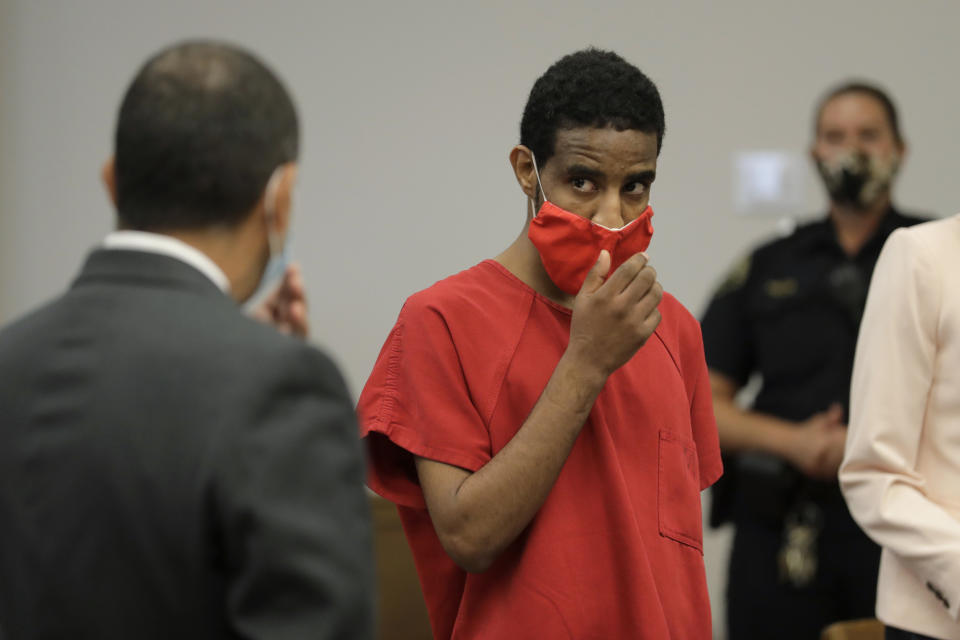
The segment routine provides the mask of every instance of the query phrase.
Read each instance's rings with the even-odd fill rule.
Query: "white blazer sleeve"
[[[844,461],[839,472],[841,486],[853,517],[873,540],[898,556],[927,586],[940,591],[950,603],[949,614],[956,620],[960,606],[960,523],[925,493],[926,478],[916,468],[918,449],[922,438],[937,349],[937,330],[941,305],[942,279],[932,256],[916,235],[900,229],[891,235],[881,254],[872,281],[857,347],[851,391],[851,414]]]

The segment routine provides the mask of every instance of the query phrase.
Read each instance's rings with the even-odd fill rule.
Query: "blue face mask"
[[[257,306],[280,285],[290,262],[289,239],[285,241],[271,226],[272,220],[276,214],[276,205],[277,191],[282,174],[280,166],[273,173],[267,184],[264,203],[265,217],[268,226],[267,230],[270,256],[256,289],[243,306],[248,310]]]

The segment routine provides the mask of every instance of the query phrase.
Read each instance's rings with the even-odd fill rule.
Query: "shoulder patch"
[[[750,271],[752,260],[752,254],[748,254],[738,260],[726,274],[715,295],[718,297],[731,293],[743,287],[747,280]]]

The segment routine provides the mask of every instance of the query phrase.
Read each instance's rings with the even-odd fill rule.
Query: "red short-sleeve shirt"
[[[712,632],[702,553],[700,491],[720,477],[722,467],[698,322],[667,293],[659,307],[663,319],[655,333],[628,363],[609,376],[550,494],[524,533],[484,573],[470,574],[459,568],[444,551],[430,521],[412,459],[416,455],[476,471],[511,440],[532,410],[568,343],[571,312],[533,291],[494,260],[487,260],[408,298],[359,399],[360,428],[370,455],[369,485],[374,491],[396,503],[414,556],[436,639],[708,639]]]

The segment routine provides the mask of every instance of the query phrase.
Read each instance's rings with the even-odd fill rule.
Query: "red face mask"
[[[528,236],[538,251],[548,275],[557,287],[569,294],[577,295],[589,271],[597,261],[601,250],[608,250],[612,259],[608,275],[612,274],[620,265],[636,253],[646,250],[652,238],[653,228],[651,220],[653,212],[649,205],[639,217],[619,229],[611,229],[563,209],[545,199],[529,226]],[[539,186],[540,181],[535,159],[534,161]]]

